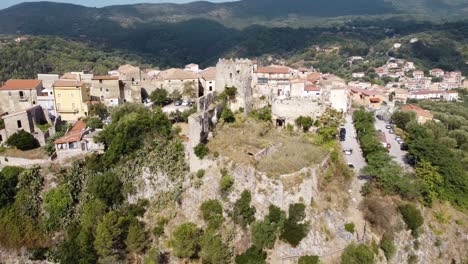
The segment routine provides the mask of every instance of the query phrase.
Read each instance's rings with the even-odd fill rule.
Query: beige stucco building
[[[112,76],[94,76],[91,81],[91,85],[90,92],[91,100],[95,101],[99,101],[103,103],[107,106],[116,106],[123,103],[124,95],[124,88],[123,82],[120,81],[118,77]]]

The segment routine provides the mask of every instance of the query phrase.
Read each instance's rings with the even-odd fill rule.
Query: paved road
[[[365,160],[362,155],[362,152],[356,138],[357,135],[352,122],[352,115],[347,115],[345,121],[346,137],[345,141],[341,141],[342,148],[345,149],[349,148],[354,150],[351,155],[345,155],[345,158],[348,163],[351,163],[355,166],[354,170],[358,175],[359,172],[366,164]]]
[[[406,156],[407,152],[400,149],[400,145],[398,143],[395,139],[396,135],[394,134],[390,134],[388,129],[385,128],[386,124],[386,122],[385,121],[376,119],[375,126],[376,129],[381,131],[384,132],[387,140],[387,143],[390,143],[391,146],[389,154],[393,157],[394,160],[404,168],[408,168],[407,163]]]

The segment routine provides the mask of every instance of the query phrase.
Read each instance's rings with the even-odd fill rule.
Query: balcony
[[[72,108],[68,109],[67,108],[63,109],[58,109],[57,112],[60,113],[77,113],[80,111],[77,109],[70,109]]]

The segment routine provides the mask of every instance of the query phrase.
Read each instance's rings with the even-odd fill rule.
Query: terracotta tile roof
[[[78,79],[78,75],[77,74],[69,73],[64,73],[66,74],[62,75],[60,79],[78,80],[76,79]]]
[[[370,102],[373,103],[379,103],[380,101],[380,99],[378,98],[370,98]]]
[[[383,94],[377,91],[375,91],[363,89],[353,87],[349,90],[351,90],[351,92],[355,93],[359,93],[364,95],[367,96],[383,95]]]
[[[289,74],[290,70],[289,68],[283,67],[275,67],[269,66],[271,67],[259,67],[256,71],[256,73],[271,74]]]
[[[115,76],[93,76],[92,80],[119,80],[119,77]]]
[[[204,79],[209,80],[215,80],[216,78],[216,67],[210,67],[200,72],[200,74]]]
[[[174,68],[170,68],[172,69],[169,69],[160,73],[159,77],[165,80],[181,80],[194,79],[198,79],[198,77],[194,72],[180,69]]]
[[[42,81],[40,80],[8,80],[1,88],[0,86],[0,90],[33,90],[35,89],[42,84]]]
[[[54,141],[55,144],[60,144],[67,143],[76,142],[80,141],[84,133],[86,128],[86,124],[83,120],[78,120],[74,125],[64,136]]]
[[[415,105],[410,104],[408,105],[403,105],[401,108],[401,110],[406,111],[412,111],[416,113],[417,115],[426,117],[431,118],[433,118],[433,114],[430,112],[419,107]]]
[[[54,82],[53,87],[80,87],[84,84],[83,83],[78,81],[72,80],[58,80]]]
[[[321,91],[321,87],[316,85],[307,85],[304,87],[304,91]]]
[[[315,73],[312,73],[307,76],[307,80],[312,82],[316,82],[316,81],[320,80],[321,74],[322,73],[317,72],[313,72]]]

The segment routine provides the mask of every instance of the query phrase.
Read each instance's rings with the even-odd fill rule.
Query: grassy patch
[[[292,135],[284,131],[274,129],[271,123],[258,121],[251,118],[244,119],[236,117],[236,123],[217,128],[215,136],[208,144],[209,149],[229,158],[237,163],[242,163],[256,165],[258,170],[265,172],[271,177],[277,177],[284,174],[288,174],[296,172],[305,167],[313,166],[322,160],[328,152],[320,147],[312,144],[309,140],[299,135]],[[276,150],[257,161],[254,156],[268,146],[277,146]]]
[[[26,151],[22,151],[17,149],[11,149],[7,148],[9,149],[3,149],[4,150],[2,153],[2,148],[1,150],[0,148],[0,153],[5,156],[10,157],[22,158],[29,159],[43,159],[48,158],[47,154],[44,152],[43,148],[38,148],[31,150]]]

